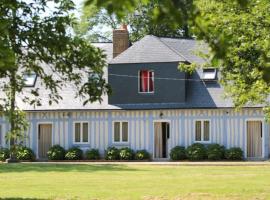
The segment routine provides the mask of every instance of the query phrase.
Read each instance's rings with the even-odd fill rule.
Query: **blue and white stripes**
[[[113,121],[128,121],[129,129],[129,139],[128,146],[134,150],[145,149],[152,153],[153,152],[154,130],[153,125],[155,121],[168,121],[170,124],[170,138],[168,141],[168,150],[177,145],[188,146],[194,143],[194,125],[195,121],[205,119],[210,120],[210,137],[211,143],[218,143],[224,145],[228,148],[233,147],[241,147],[246,152],[246,121],[251,120],[264,120],[262,109],[252,108],[240,110],[238,113],[232,109],[185,109],[163,110],[133,110],[90,111],[62,112],[58,111],[44,112],[28,112],[27,116],[30,123],[29,131],[25,134],[29,137],[25,140],[25,144],[37,152],[38,123],[52,123],[53,130],[52,143],[61,145],[66,148],[73,146],[73,126],[75,121],[85,121],[89,122],[89,142],[86,144],[78,144],[82,149],[97,148],[103,153],[108,146],[117,146],[113,141]],[[269,123],[263,122],[263,156],[266,158],[270,149],[269,142]],[[6,146],[4,137],[4,133],[9,129],[9,126],[3,118],[0,118],[0,122],[2,130],[2,146]],[[163,113],[162,118],[160,113]]]

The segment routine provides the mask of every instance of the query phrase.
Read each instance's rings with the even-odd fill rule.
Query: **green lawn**
[[[154,166],[98,165],[76,165],[34,164],[0,164],[0,199],[16,199],[20,198],[35,199],[56,199],[60,200],[73,199],[144,199],[148,200],[171,199],[270,199],[270,166],[258,166],[226,167],[213,166],[209,167],[195,166]]]

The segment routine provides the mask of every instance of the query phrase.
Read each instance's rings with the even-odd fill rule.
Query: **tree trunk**
[[[15,108],[16,100],[16,72],[15,70],[11,72],[10,83],[10,108],[9,113],[10,111],[10,132],[12,135],[12,137],[10,137],[10,159],[12,160],[16,160],[15,150],[16,142],[14,135],[15,130],[16,116],[15,112],[16,106]]]

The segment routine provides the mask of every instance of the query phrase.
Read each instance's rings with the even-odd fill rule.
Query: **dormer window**
[[[37,80],[37,75],[34,73],[25,73],[23,76],[24,82],[24,86],[27,87],[33,87],[35,86],[36,78]]]
[[[139,71],[139,92],[142,93],[153,93],[154,91],[154,71],[150,70],[143,70]]]
[[[213,68],[207,68],[203,69],[202,79],[205,80],[215,80],[217,76],[217,70]]]

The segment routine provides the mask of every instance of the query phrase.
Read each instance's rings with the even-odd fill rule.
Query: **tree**
[[[222,74],[222,78],[221,83],[225,86],[226,94],[232,98],[236,107],[239,108],[245,105],[251,105],[260,104],[264,105],[264,110],[268,119],[270,119],[269,91],[270,77],[270,37],[270,26],[269,22],[270,14],[270,2],[266,0],[253,1],[243,0],[221,1],[222,0],[199,0],[189,1],[188,6],[185,6],[185,0],[173,1],[175,0],[160,0],[159,5],[153,13],[152,18],[157,25],[167,16],[169,22],[176,26],[188,24],[190,29],[197,39],[206,41],[211,49],[208,55],[210,65],[219,68]],[[119,17],[125,17],[126,13],[133,12],[137,5],[141,3],[147,4],[150,0],[96,0],[96,6],[107,9],[109,14],[115,13]],[[190,66],[181,66],[181,68],[189,71]],[[86,5],[93,3],[93,0],[87,0]]]
[[[82,12],[79,22],[75,28],[75,32],[76,34],[84,37],[88,40],[92,42],[108,42],[112,41],[112,29],[115,29],[119,27],[120,23],[120,21],[113,14],[109,14],[106,9],[99,9],[94,5],[92,4],[81,8],[81,12]]]
[[[89,4],[82,8],[82,14],[79,25],[76,32],[80,35],[85,35],[90,41],[95,42],[106,42],[112,40],[112,30],[117,28],[123,23],[128,24],[130,28],[130,41],[136,41],[140,39],[146,35],[154,35],[162,37],[167,37],[188,38],[192,36],[189,30],[189,25],[186,23],[182,25],[171,23],[168,16],[161,18],[160,23],[156,24],[152,16],[156,14],[155,13],[157,9],[161,9],[160,4],[159,5],[160,0],[150,0],[147,4],[139,3],[134,10],[134,12],[126,13],[124,17],[120,18],[113,13],[109,13],[106,9],[99,9],[96,5],[96,3]],[[192,1],[183,1],[184,13],[186,19],[187,17],[187,11]]]
[[[160,18],[158,24],[153,17],[158,10],[162,8],[160,4],[160,0],[150,0],[147,4],[139,3],[135,9],[134,13],[128,14],[125,18],[126,23],[130,26],[130,37],[132,41],[136,41],[140,39],[146,35],[154,35],[160,37],[186,38],[190,38],[191,34],[189,30],[189,26],[187,23],[179,24],[171,23],[169,16],[165,16]],[[183,7],[185,18],[187,17],[186,12],[188,8],[191,1],[183,1]]]
[[[221,55],[216,57],[212,53],[212,61],[218,66],[222,76],[221,82],[225,87],[226,91],[226,95],[232,98],[236,107],[239,108],[245,105],[253,105],[260,104],[265,105],[265,111],[269,111],[270,77],[270,53],[270,12],[270,2],[265,0],[257,1],[251,1],[244,7],[240,7],[236,2],[226,2],[213,0],[209,1],[202,0],[197,2],[197,6],[200,7],[201,15],[201,20],[208,22],[203,26],[209,32],[208,37],[213,39],[216,38],[221,38],[218,40],[223,40],[226,48],[218,51]],[[215,59],[220,57],[223,59]],[[199,36],[203,36],[198,33]]]
[[[12,158],[20,139],[27,128],[27,122],[25,118],[25,113],[16,106],[17,94],[23,94],[25,83],[24,77],[30,74],[34,74],[38,76],[46,88],[50,91],[48,96],[50,104],[58,102],[61,98],[57,92],[68,82],[77,88],[77,95],[83,98],[85,103],[101,100],[101,95],[109,91],[109,88],[105,81],[102,77],[105,64],[105,56],[102,51],[92,46],[85,40],[77,36],[72,36],[72,28],[74,24],[74,18],[69,14],[74,8],[74,3],[70,0],[58,0],[52,1],[49,8],[48,1],[40,0],[22,1],[24,0],[2,0],[0,4],[0,86],[2,91],[0,104],[2,108],[1,112],[8,120],[10,124],[10,129],[7,135],[10,142]],[[39,92],[39,88],[33,87],[28,95],[23,96],[23,102],[36,106],[40,105]],[[81,78],[89,75],[88,82]]]

